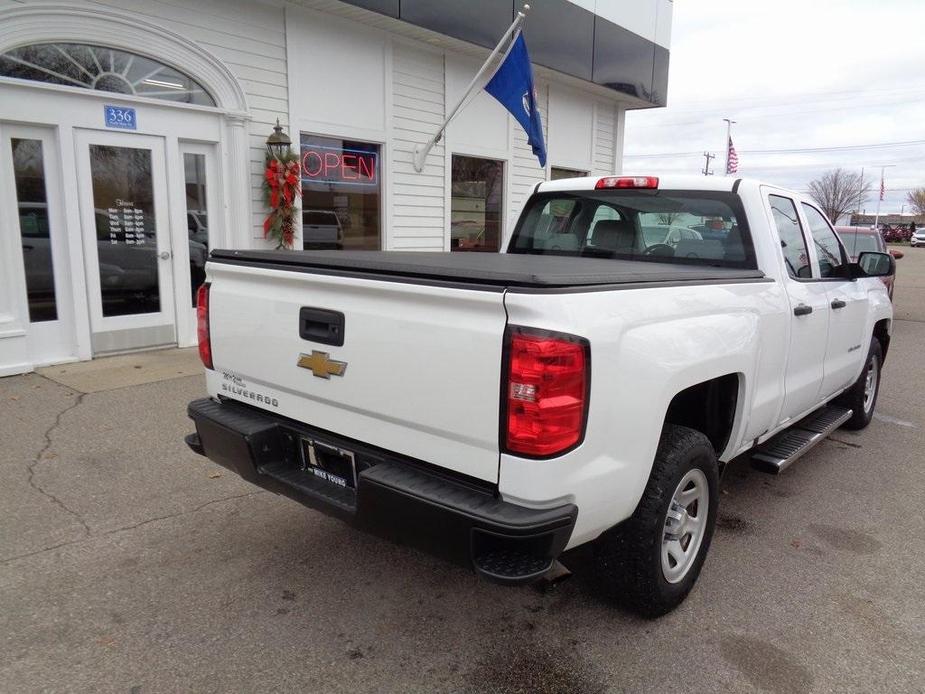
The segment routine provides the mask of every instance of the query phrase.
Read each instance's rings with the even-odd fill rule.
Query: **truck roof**
[[[658,188],[666,190],[698,190],[716,192],[731,192],[737,181],[748,181],[757,185],[759,182],[752,179],[746,179],[734,176],[710,176],[678,174],[661,175],[652,173],[645,174],[609,174],[605,176],[598,175],[541,182],[535,192],[575,191],[594,190],[599,179],[613,176],[618,177],[654,176],[658,178]]]

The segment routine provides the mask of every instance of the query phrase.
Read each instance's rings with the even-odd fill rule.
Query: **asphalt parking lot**
[[[0,687],[2,691],[178,692],[324,691],[361,692],[553,692],[642,691],[898,692],[925,691],[925,453],[925,249],[908,249],[899,266],[894,332],[875,422],[862,433],[840,431],[781,476],[774,478],[735,464],[724,477],[719,527],[699,584],[681,609],[657,621],[643,621],[599,600],[582,576],[583,553],[566,559],[576,576],[546,588],[499,588],[429,556],[357,533],[339,522],[248,485],[185,448],[186,402],[203,394],[203,381],[187,354],[175,362],[144,355],[45,373],[0,379]]]

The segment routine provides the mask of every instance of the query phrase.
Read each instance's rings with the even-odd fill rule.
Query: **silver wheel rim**
[[[863,407],[865,413],[869,413],[873,407],[875,397],[879,378],[879,363],[875,355],[871,355],[865,370],[865,381]]]
[[[687,575],[699,552],[705,532],[709,508],[709,493],[706,475],[699,469],[695,468],[687,472],[682,478],[675,490],[665,518],[661,551],[661,567],[665,579],[672,584],[680,582]]]

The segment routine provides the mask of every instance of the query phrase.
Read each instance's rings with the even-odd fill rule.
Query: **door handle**
[[[813,308],[810,306],[804,304],[800,304],[793,309],[794,315],[799,316],[807,315],[813,313]]]
[[[847,306],[847,303],[843,300],[839,299],[835,299],[830,304],[832,309],[841,309]]]

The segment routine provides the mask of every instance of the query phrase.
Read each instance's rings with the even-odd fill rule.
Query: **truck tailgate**
[[[501,288],[459,288],[292,271],[211,262],[208,266],[211,339],[215,372],[209,376],[209,393],[243,401],[312,425],[360,441],[491,482],[497,482],[499,459],[499,410],[502,345],[506,319]],[[343,314],[343,346],[300,337],[300,312],[305,308]],[[346,363],[343,374],[323,377],[328,360]]]

